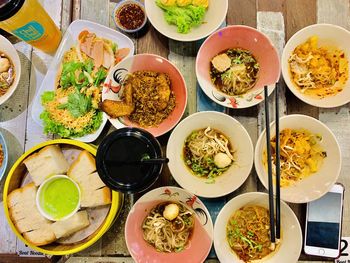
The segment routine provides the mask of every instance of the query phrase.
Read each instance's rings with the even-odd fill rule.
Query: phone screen
[[[308,219],[307,226],[306,245],[310,246],[326,248],[334,249],[338,249],[339,236],[340,218],[341,218],[340,213],[341,213],[342,197],[341,193],[330,192],[321,198],[308,204]]]

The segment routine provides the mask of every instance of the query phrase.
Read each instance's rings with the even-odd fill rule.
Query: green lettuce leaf
[[[206,11],[205,7],[201,6],[188,5],[183,7],[173,6],[167,6],[162,4],[160,0],[156,0],[157,6],[161,8],[165,11],[165,19],[168,24],[173,24],[177,26],[178,32],[186,34],[190,31],[191,27],[200,25],[203,21],[204,16]]]
[[[43,121],[44,125],[44,133],[47,134],[56,134],[62,137],[67,138],[81,137],[86,135],[94,133],[100,126],[102,122],[102,112],[100,111],[96,111],[93,117],[88,125],[81,131],[77,131],[73,129],[69,129],[65,127],[61,124],[56,122],[50,118],[50,116],[49,112],[45,111],[43,111],[40,116],[40,117]]]
[[[44,104],[50,101],[53,101],[55,96],[55,95],[54,91],[45,91],[41,96],[41,103]]]
[[[59,105],[58,108],[61,109],[67,109],[74,118],[76,118],[80,117],[84,115],[91,110],[92,106],[91,97],[85,95],[79,92],[74,92],[76,93],[69,94],[68,97],[68,102],[64,104]]]

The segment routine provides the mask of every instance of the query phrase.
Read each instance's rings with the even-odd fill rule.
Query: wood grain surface
[[[229,6],[225,23],[220,26],[241,24],[254,27],[269,36],[281,56],[285,44],[291,36],[304,27],[316,23],[331,23],[350,29],[350,0],[228,0]],[[43,134],[41,127],[34,122],[31,116],[31,108],[33,99],[38,90],[52,59],[52,57],[13,37],[9,37],[15,45],[21,59],[22,71],[19,87],[8,102],[0,106],[0,128],[9,146],[9,168],[22,153],[38,143],[54,138]],[[136,53],[151,53],[167,58],[178,67],[186,82],[188,93],[188,102],[184,117],[198,111],[207,110],[223,111],[237,119],[247,130],[255,146],[259,134],[265,129],[263,104],[242,110],[228,109],[207,103],[207,99],[199,87],[195,74],[196,55],[200,46],[203,41],[185,43],[169,39],[161,34],[148,23],[143,31],[129,36],[134,43]],[[333,109],[320,109],[306,104],[295,97],[288,89],[281,78],[279,89],[280,116],[287,114],[300,113],[320,119],[334,132],[341,146],[342,156],[342,171],[338,181],[350,190],[350,178],[347,173],[350,168],[350,118],[349,105]],[[79,253],[59,259],[55,258],[50,261],[77,263],[88,262],[133,262],[125,244],[124,231],[125,221],[133,204],[140,195],[127,195],[122,213],[106,234],[91,247]],[[116,29],[113,19],[113,11],[119,0],[40,0],[44,7],[64,33],[71,22],[77,19],[90,20]],[[44,258],[29,259],[15,256],[19,242],[9,228],[1,208],[0,217],[0,262],[46,262]],[[246,182],[232,194],[217,200],[204,200],[214,218],[225,203],[233,197],[245,192],[266,190],[259,181],[254,168]],[[350,195],[346,191],[344,207],[343,236],[350,236]],[[176,185],[167,166],[153,188],[163,185]],[[305,217],[305,205],[289,205],[297,215],[303,230]],[[98,144],[105,135],[115,130],[111,125],[107,124],[101,136],[93,143]],[[326,262],[314,257],[310,257],[302,254],[299,262]],[[165,153],[169,133],[159,138]],[[206,261],[211,263],[218,262],[213,250]],[[0,193],[2,194],[4,179],[0,183]],[[275,92],[269,98],[274,101]],[[271,103],[271,117],[274,110]]]

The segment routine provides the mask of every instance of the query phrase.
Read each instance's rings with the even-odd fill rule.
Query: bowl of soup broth
[[[21,66],[19,57],[17,52],[14,46],[4,37],[0,35],[0,105],[7,101],[11,96],[14,92],[17,87],[20,78],[21,70]]]
[[[219,260],[223,263],[234,262],[260,262],[279,263],[277,262],[292,263],[297,262],[302,249],[302,234],[299,222],[291,208],[281,200],[281,238],[272,246],[270,239],[270,228],[269,205],[268,203],[269,197],[267,193],[253,192],[237,196],[229,201],[222,209],[217,217],[214,228],[214,247]]]
[[[261,102],[264,96],[263,89],[265,85],[269,86],[269,94],[273,91],[275,83],[278,82],[280,71],[280,63],[278,53],[270,39],[263,33],[251,27],[239,25],[233,25],[220,29],[209,36],[203,43],[198,52],[196,59],[196,73],[199,84],[205,94],[215,102],[223,106],[231,108],[245,108],[253,106]]]
[[[163,163],[148,163],[144,160],[157,159],[162,158],[162,152],[160,144],[152,134],[142,129],[130,127],[126,127],[117,130],[109,134],[100,144],[97,151],[96,166],[100,177],[105,184],[113,190],[125,193],[132,193],[141,192],[149,188],[157,179],[162,171]]]

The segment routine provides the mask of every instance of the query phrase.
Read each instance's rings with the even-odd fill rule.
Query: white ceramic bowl
[[[169,25],[165,20],[164,16],[164,12],[161,8],[156,5],[155,0],[145,0],[145,7],[147,16],[151,24],[162,34],[169,38],[180,41],[195,41],[206,37],[216,30],[225,20],[228,8],[228,0],[209,0],[209,6],[204,17],[204,23],[200,26],[191,28],[190,32],[186,34],[178,33],[177,30],[177,26],[173,25]]]
[[[302,115],[290,115],[280,118],[280,131],[286,128],[297,129],[305,129],[314,134],[322,136],[320,146],[326,151],[327,155],[318,171],[305,178],[290,185],[281,188],[281,199],[288,202],[295,203],[306,203],[317,199],[327,193],[335,182],[336,182],[341,170],[341,154],[339,145],[334,135],[328,127],[320,121],[308,116]],[[263,152],[266,148],[266,139],[265,130],[261,134],[256,144],[254,164],[259,178],[264,187],[268,190],[268,179],[267,172],[263,164]],[[273,122],[270,126],[271,128],[271,138],[275,137],[275,126]]]
[[[4,37],[0,35],[0,52],[4,53],[9,57],[13,64],[15,68],[15,78],[12,84],[6,93],[2,96],[0,96],[0,105],[4,103],[9,99],[16,89],[18,85],[20,79],[21,71],[21,65],[19,57],[17,52],[14,46]]]
[[[302,93],[293,82],[290,75],[288,60],[295,48],[299,45],[305,42],[309,38],[313,36],[318,36],[318,46],[331,46],[343,50],[348,61],[350,63],[350,41],[350,32],[339,26],[328,24],[315,24],[302,29],[293,35],[288,41],[283,51],[281,60],[283,77],[288,87],[294,94],[297,97],[304,102],[317,107],[328,108],[337,107],[350,102],[350,77],[342,91],[333,96],[326,97],[322,99],[314,98]],[[349,76],[350,74],[350,65],[349,67]]]
[[[180,186],[197,195],[203,197],[211,198],[223,196],[234,191],[242,185],[249,175],[253,164],[253,145],[250,137],[246,130],[238,121],[226,114],[212,111],[200,112],[191,115],[180,122],[176,127],[171,134],[168,142],[166,155],[169,159],[168,166],[173,177]],[[193,131],[209,127],[208,126],[221,132],[228,137],[235,152],[234,156],[235,161],[226,172],[215,178],[215,182],[208,184],[207,179],[198,177],[191,173],[190,169],[186,165],[183,158],[183,148],[185,140]]]
[[[246,205],[258,205],[268,209],[268,194],[264,193],[250,192],[252,193],[246,193],[238,196],[229,201],[221,210],[217,217],[214,228],[214,245],[216,253],[220,262],[225,263],[242,262],[235,253],[229,246],[226,236],[226,227],[229,219],[235,211]],[[297,262],[301,252],[302,244],[302,232],[297,218],[289,206],[281,200],[281,242],[277,250],[261,260],[256,262],[273,263],[293,263]]]
[[[6,171],[8,160],[8,151],[6,142],[4,137],[0,131],[0,143],[2,147],[3,155],[3,159],[2,163],[0,167],[0,181],[4,175]]]
[[[55,221],[61,221],[67,219],[72,216],[78,211],[80,207],[80,203],[81,195],[80,189],[77,183],[69,177],[65,175],[54,175],[45,180],[39,187],[36,196],[36,204],[38,209],[41,214],[41,215],[50,220]],[[74,210],[73,209],[70,213],[63,217],[58,219],[53,217],[51,216],[53,215],[48,214],[42,206],[43,205],[40,201],[40,197],[43,191],[45,191],[46,187],[51,183],[56,180],[61,179],[59,178],[63,178],[68,180],[72,182],[75,186],[78,191],[79,197],[77,204]],[[64,189],[62,193],[64,196]]]

